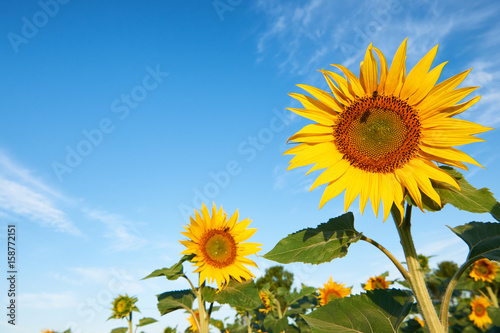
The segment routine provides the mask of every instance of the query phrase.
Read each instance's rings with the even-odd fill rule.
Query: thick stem
[[[494,293],[490,286],[486,286],[487,291],[490,299],[492,302],[494,306],[498,308],[499,306],[498,300],[496,296],[496,293]]]
[[[250,318],[248,311],[244,313],[246,314],[245,315],[247,323],[247,331],[248,333],[252,333],[252,329],[251,325]]]
[[[209,333],[209,317],[207,312],[206,311],[205,306],[205,302],[203,301],[202,292],[203,286],[200,286],[197,291],[196,294],[198,302],[199,320],[199,332],[202,333]]]
[[[410,277],[408,272],[396,258],[385,248],[377,242],[363,235],[362,234],[361,239],[373,245],[384,253],[394,264],[398,269],[405,279],[405,280],[409,281]]]
[[[409,281],[418,304],[428,328],[431,333],[444,333],[443,329],[433,305],[424,281],[417,255],[411,234],[411,206],[407,204],[407,208],[403,222],[399,227],[398,223],[398,219],[394,218],[405,255],[409,273]]]
[[[133,330],[132,325],[132,311],[130,312],[129,321],[128,319],[129,323],[129,332],[132,333],[132,328]]]

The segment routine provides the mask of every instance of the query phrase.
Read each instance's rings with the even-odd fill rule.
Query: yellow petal
[[[365,54],[364,60],[360,70],[360,80],[365,92],[369,94],[373,94],[373,92],[377,90],[378,82],[378,71],[377,64],[372,52],[372,45],[371,43]]]
[[[349,87],[352,89],[352,94],[355,96],[363,97],[366,94],[361,84],[358,79],[353,73],[343,66],[341,65],[332,64],[332,66],[339,68],[344,74],[349,81],[350,83]]]
[[[310,86],[306,85],[298,84],[299,87],[305,90],[317,99],[327,106],[332,109],[330,113],[333,115],[337,115],[337,112],[341,112],[343,111],[343,107],[342,106],[333,96],[326,92],[320,89]]]
[[[398,49],[395,55],[392,63],[387,75],[386,84],[385,82],[384,92],[389,95],[394,93],[401,81],[401,75],[404,71],[405,65],[406,52],[407,44],[407,39],[405,39]]]
[[[437,45],[432,49],[415,65],[406,78],[405,83],[402,89],[400,94],[400,98],[404,100],[412,95],[420,88],[426,77],[429,71],[438,49],[438,45]]]
[[[420,84],[416,92],[411,95],[408,99],[408,104],[413,105],[418,104],[433,88],[439,78],[443,68],[448,62],[445,62],[440,64],[434,68],[428,73]]]
[[[384,92],[384,89],[388,71],[387,67],[387,63],[385,57],[381,51],[374,47],[373,48],[376,52],[379,58],[381,66],[379,83],[377,89],[377,91],[381,93]]]
[[[287,108],[289,110],[301,116],[312,120],[326,126],[333,126],[335,122],[335,117],[321,110],[309,110],[305,109]]]

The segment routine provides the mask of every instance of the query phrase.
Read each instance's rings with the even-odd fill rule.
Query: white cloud
[[[82,235],[81,231],[71,222],[63,211],[59,209],[53,201],[54,197],[60,200],[62,196],[39,180],[28,170],[16,163],[0,149],[0,215],[4,216],[17,215],[34,221],[44,226],[54,227],[57,231],[69,233],[75,235]]]
[[[39,223],[42,225],[54,227],[58,231],[65,232],[76,235],[81,235],[81,231],[70,221],[62,211],[56,208],[49,198],[43,195],[26,186],[4,178],[0,176],[0,208],[6,213],[14,214],[26,217]]]
[[[38,293],[19,293],[19,302],[23,308],[42,309],[61,309],[74,307],[78,305],[78,301],[76,295],[72,292],[69,291],[61,293],[50,293],[46,292]]]
[[[113,252],[139,249],[147,243],[147,241],[139,236],[139,233],[135,227],[135,224],[125,219],[120,215],[98,210],[84,209],[83,211],[91,218],[100,221],[107,227],[108,231],[104,236],[112,240],[112,244],[109,249],[110,252]]]

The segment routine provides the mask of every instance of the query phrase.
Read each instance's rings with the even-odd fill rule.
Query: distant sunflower
[[[261,312],[265,314],[268,314],[271,310],[270,298],[269,297],[265,292],[261,291],[259,291],[259,295],[263,304],[265,308],[263,309],[259,309],[259,312]]]
[[[389,70],[383,53],[370,45],[361,64],[359,80],[351,71],[340,65],[333,65],[341,70],[346,78],[334,72],[321,70],[331,91],[327,92],[311,86],[298,85],[314,97],[294,93],[290,95],[301,102],[305,109],[290,108],[290,110],[317,123],[307,125],[288,140],[300,143],[284,153],[294,155],[288,169],[315,164],[309,171],[325,169],[313,183],[311,190],[322,184],[327,184],[320,202],[320,208],[328,201],[345,191],[345,211],[360,194],[360,209],[362,214],[369,198],[376,216],[382,199],[384,210],[384,221],[388,216],[391,208],[394,203],[403,217],[403,202],[405,195],[409,194],[418,207],[423,211],[422,192],[441,206],[441,201],[430,180],[442,182],[459,189],[457,181],[433,162],[437,162],[464,169],[468,169],[462,162],[480,165],[468,155],[452,147],[485,140],[471,136],[491,129],[468,121],[451,118],[464,111],[479,100],[479,96],[460,104],[456,104],[478,87],[456,88],[465,78],[470,70],[454,76],[436,85],[445,62],[430,70],[431,64],[437,52],[437,46],[427,53],[407,75],[405,64],[407,40],[405,40],[397,51]],[[380,63],[380,71],[373,52],[377,53]]]
[[[194,272],[200,274],[199,285],[208,279],[209,283],[215,281],[220,290],[233,278],[240,282],[243,280],[249,280],[255,276],[244,265],[258,266],[253,261],[245,257],[252,254],[256,254],[260,249],[261,244],[253,243],[242,243],[247,240],[255,233],[257,229],[246,229],[252,220],[246,219],[238,222],[238,214],[237,210],[228,220],[227,215],[221,208],[217,211],[216,207],[214,202],[211,216],[206,206],[203,204],[201,214],[195,209],[195,218],[191,217],[189,227],[184,227],[187,232],[180,232],[190,240],[179,241],[188,248],[180,254],[195,254],[192,260],[197,268]]]
[[[475,261],[472,269],[468,276],[472,277],[476,281],[480,280],[486,282],[491,282],[494,280],[498,270],[498,264],[485,258]]]
[[[139,312],[139,310],[135,304],[138,300],[136,297],[130,297],[126,294],[124,295],[119,295],[112,303],[112,314],[109,319],[119,319],[128,317],[133,310]]]
[[[480,297],[476,296],[474,300],[470,303],[471,309],[471,315],[470,313],[469,318],[478,328],[483,329],[485,325],[492,322],[492,321],[488,314],[486,310],[491,304],[485,297],[481,296]]]
[[[48,329],[44,330],[41,330],[41,333],[56,333],[52,330]]]
[[[190,324],[189,330],[194,332],[198,331],[198,328],[196,322],[197,321],[199,321],[199,310],[194,310],[194,314],[196,317],[196,321],[195,319],[193,315],[191,314],[187,319]]]
[[[345,284],[341,284],[333,281],[331,276],[330,279],[324,284],[323,288],[319,288],[319,302],[321,306],[325,305],[331,301],[338,298],[342,298],[349,295],[351,292],[352,287],[345,288]]]
[[[425,322],[420,318],[416,316],[412,319],[414,319],[419,323],[421,327],[425,327]]]
[[[384,276],[377,276],[373,277],[370,277],[366,284],[362,288],[366,290],[383,289],[387,289],[394,282],[388,281],[386,281]]]

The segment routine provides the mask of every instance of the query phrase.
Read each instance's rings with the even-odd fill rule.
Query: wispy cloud
[[[104,236],[110,239],[112,244],[109,248],[109,252],[114,252],[131,250],[135,250],[144,246],[148,242],[139,236],[139,232],[135,227],[135,223],[127,220],[120,215],[106,212],[105,211],[89,209],[84,209],[84,213],[91,218],[100,221],[106,226],[108,231]]]
[[[78,300],[76,296],[73,292],[54,293],[43,292],[39,293],[21,293],[19,296],[19,302],[23,307],[35,309],[59,309],[76,307],[78,304]]]
[[[74,225],[62,210],[57,207],[53,200],[54,197],[61,197],[57,192],[51,189],[33,176],[29,171],[15,163],[4,153],[0,150],[0,213],[7,216],[11,215],[18,216],[32,220],[44,226],[54,227],[57,231],[69,233],[75,235],[82,235],[81,231]]]

